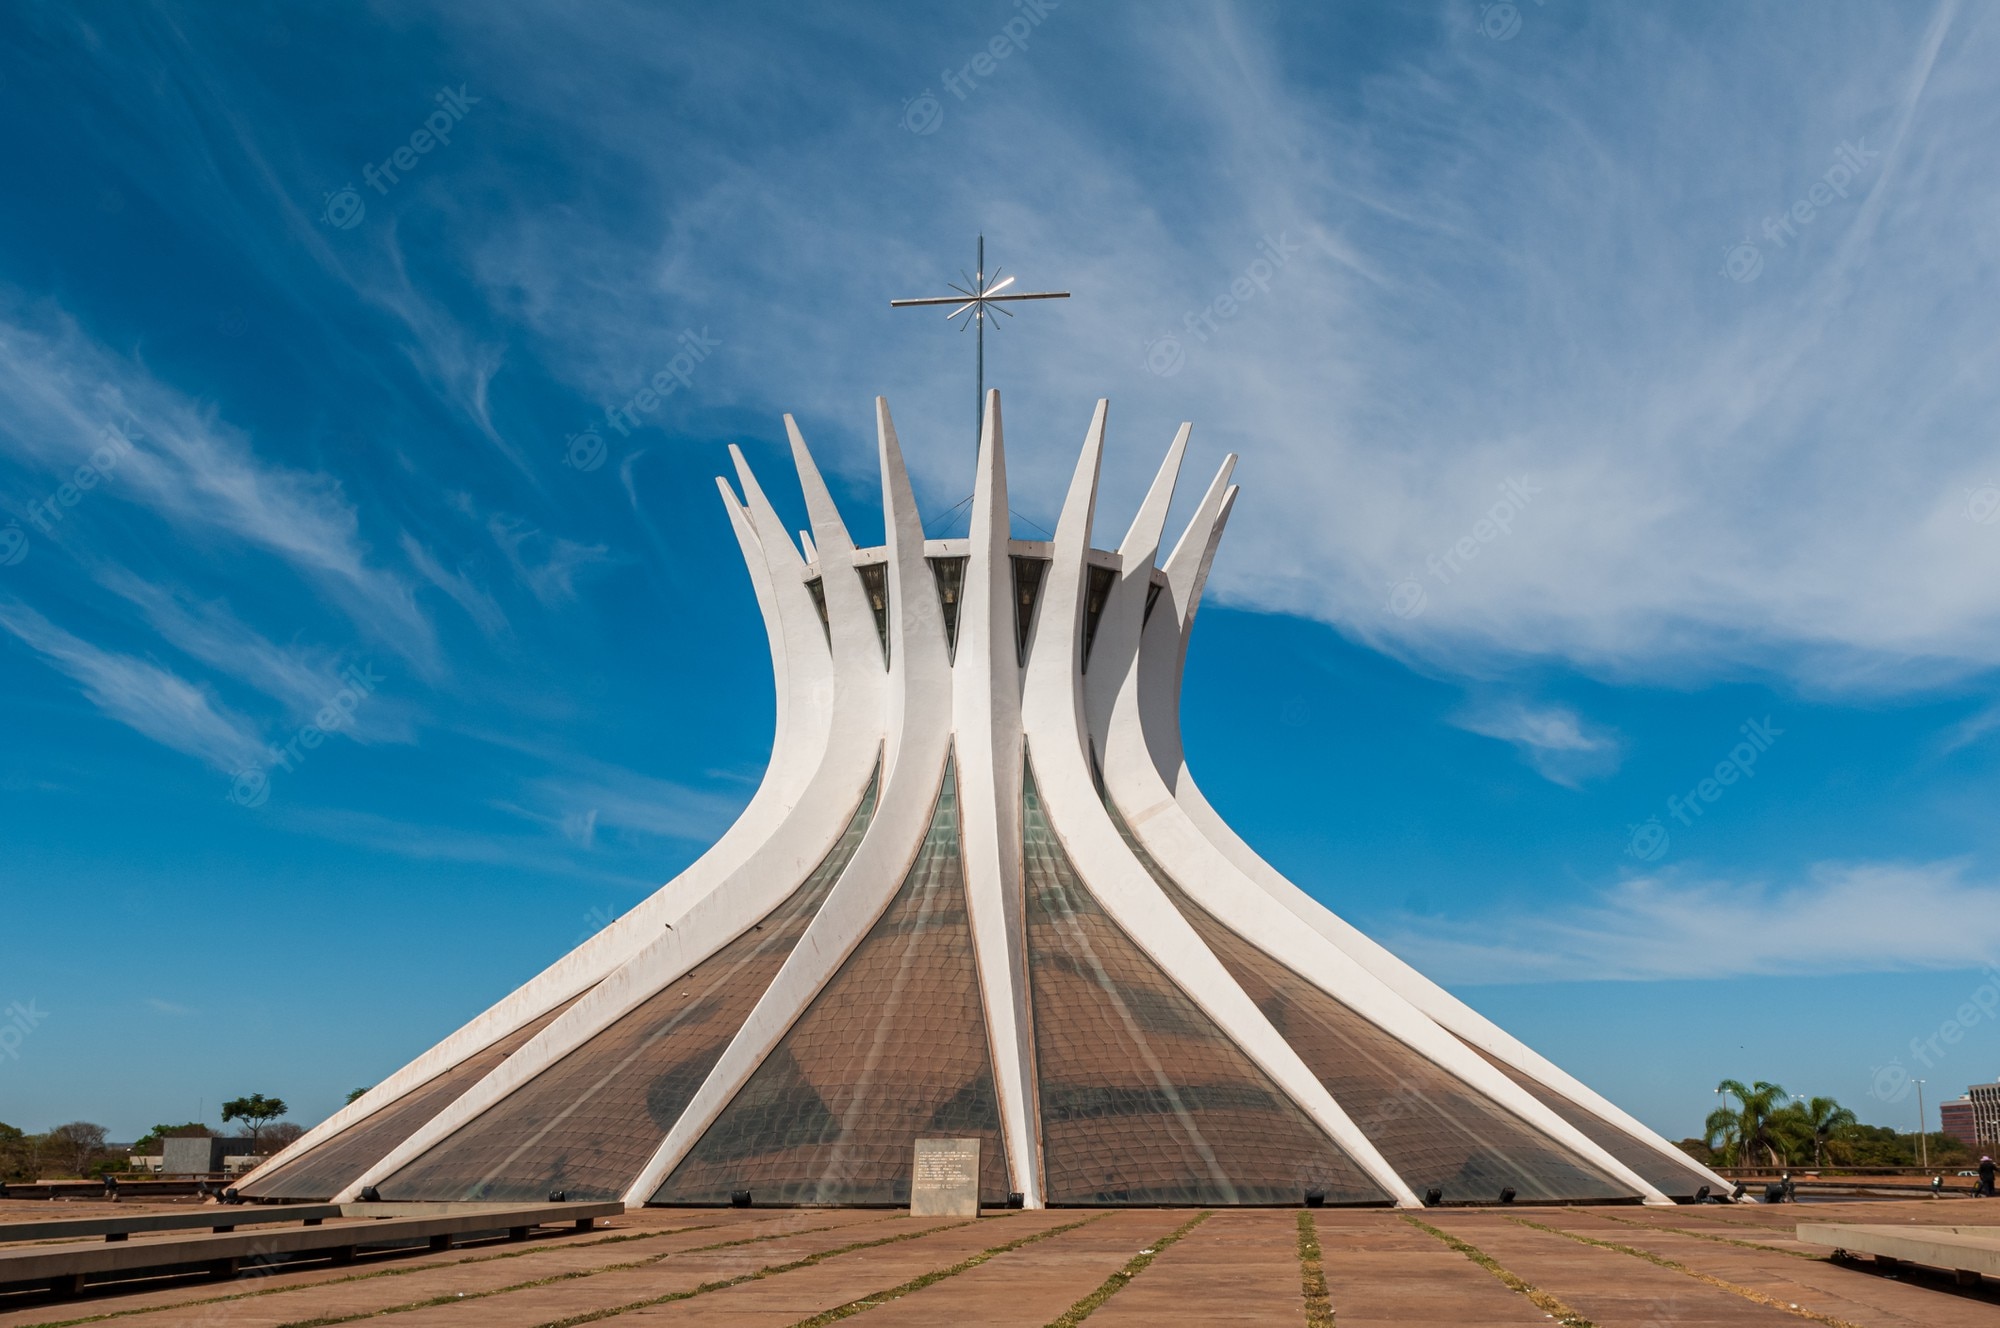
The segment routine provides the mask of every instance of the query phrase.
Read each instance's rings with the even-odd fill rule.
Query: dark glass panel
[[[1030,768],[1024,782],[1024,857],[1029,951],[1047,1195],[1054,1204],[1296,1204],[1308,1189],[1321,1189],[1331,1203],[1382,1203],[1388,1196],[1313,1123],[1103,911],[1077,874],[1048,824]]]
[[[537,1201],[560,1189],[573,1200],[605,1200],[620,1197],[658,1147],[771,981],[858,846],[874,811],[877,781],[873,780],[840,840],[803,884],[765,919],[380,1184],[384,1199]]]
[[[888,594],[886,586],[886,562],[861,565],[857,570],[864,584],[865,594],[876,623],[886,666],[890,657],[888,622]]]
[[[1048,560],[1030,556],[1012,555],[1011,560],[1014,586],[1017,636],[1017,653],[1023,663],[1033,624],[1039,594],[1048,566]]]
[[[1690,1199],[1701,1185],[1713,1186],[1713,1182],[1690,1165],[1682,1166],[1622,1130],[1572,1102],[1565,1097],[1478,1048],[1472,1049],[1570,1124],[1665,1195]]]
[[[659,1190],[653,1203],[726,1203],[733,1191],[748,1190],[757,1204],[907,1204],[916,1138],[935,1136],[981,1138],[980,1189],[984,1202],[1004,1202],[1008,1180],[963,882],[953,777],[948,768],[928,834],[901,889],[858,947]]]
[[[1092,565],[1087,568],[1087,577],[1083,637],[1083,668],[1086,672],[1100,618],[1118,574],[1110,567]]]
[[[455,1065],[270,1174],[238,1188],[244,1195],[256,1198],[323,1201],[332,1197],[444,1110],[567,1009],[567,1003]]]
[[[1157,601],[1165,587],[1164,583],[1155,581],[1149,584],[1142,620],[1142,624],[1149,621]]]
[[[1494,1201],[1505,1187],[1525,1201],[1600,1201],[1636,1198],[1635,1192],[1561,1149],[1557,1144],[1226,927],[1184,893],[1107,803],[1107,807],[1132,851],[1229,972],[1404,1181],[1417,1193],[1440,1187],[1447,1201]]]
[[[823,632],[830,647],[830,620],[822,577],[813,577],[805,583],[822,622]]]
[[[969,558],[962,556],[928,558],[937,584],[949,654],[954,659],[964,578]]]

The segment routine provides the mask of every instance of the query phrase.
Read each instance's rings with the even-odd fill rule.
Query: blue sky
[[[1192,653],[1186,703],[1190,759],[1209,796],[1283,871],[1587,1080],[1675,1138],[1698,1129],[1719,1077],[1768,1077],[1908,1128],[1913,1075],[1936,1097],[2000,1072],[2000,1024],[1976,1004],[2000,945],[2000,410],[1997,17],[1975,6],[1470,4],[1215,7],[1034,2],[909,6],[12,6],[0,24],[0,457],[0,1026],[0,1119],[34,1129],[84,1116],[124,1137],[262,1090],[316,1121],[673,875],[722,830],[756,785],[771,737],[763,632],[711,481],[736,442],[792,517],[779,413],[795,412],[863,537],[877,539],[870,397],[890,397],[925,506],[942,514],[969,486],[972,347],[932,314],[886,307],[955,279],[983,230],[992,262],[1075,298],[1030,308],[990,339],[988,382],[1005,392],[1020,535],[1048,523],[1096,397],[1112,399],[1105,522],[1120,527],[1180,420],[1193,420],[1192,472],[1239,452],[1242,490]],[[678,356],[685,382],[621,431],[608,418]],[[324,743],[269,761],[339,697],[352,709]],[[1026,42],[983,72],[973,59],[1013,23]]]

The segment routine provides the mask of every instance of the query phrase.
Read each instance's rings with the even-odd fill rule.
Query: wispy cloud
[[[370,563],[359,534],[358,515],[332,477],[281,466],[260,459],[246,434],[150,375],[142,365],[113,355],[93,342],[67,316],[53,316],[37,329],[0,311],[0,443],[24,460],[45,466],[56,483],[100,445],[108,425],[126,430],[135,443],[98,501],[139,503],[182,532],[206,542],[219,534],[281,559],[320,588],[367,635],[427,668],[437,659],[433,632],[401,578]]]
[[[253,724],[217,703],[205,690],[157,665],[135,657],[103,650],[53,624],[26,604],[0,596],[0,624],[77,684],[87,699],[107,716],[162,744],[203,760],[220,770],[234,772],[262,757],[263,745]]]
[[[586,544],[546,533],[525,520],[504,514],[494,514],[489,519],[487,529],[521,582],[546,606],[554,607],[575,599],[577,575],[592,567],[612,561],[606,544]]]
[[[1729,978],[1750,975],[1827,974],[1974,968],[2000,958],[2000,892],[1991,881],[1971,879],[1966,861],[1818,863],[1797,881],[1732,880],[1670,870],[1623,880],[1580,907],[1443,921],[1407,920],[1387,940],[1395,950],[1443,981],[1468,983]],[[1900,917],[1951,919],[1949,927],[1884,927],[1885,909]]]
[[[1622,756],[1622,745],[1613,733],[1587,722],[1571,709],[1561,706],[1535,706],[1519,701],[1474,704],[1453,717],[1450,722],[1463,730],[1512,744],[1529,764],[1550,781],[1573,789],[1589,779],[1615,774]]]

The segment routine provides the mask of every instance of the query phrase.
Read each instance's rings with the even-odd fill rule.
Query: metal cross
[[[891,308],[923,306],[955,306],[947,316],[950,320],[968,316],[959,326],[962,332],[967,325],[977,325],[975,420],[975,449],[983,426],[984,369],[983,358],[984,325],[987,319],[987,305],[1015,301],[1069,298],[1069,291],[999,294],[1014,281],[1014,276],[1000,280],[998,267],[989,278],[984,269],[984,242],[982,234],[978,239],[977,268],[975,275],[965,276],[965,286],[948,283],[958,295],[947,297],[891,300]],[[999,306],[993,311],[1011,317],[1011,311]]]

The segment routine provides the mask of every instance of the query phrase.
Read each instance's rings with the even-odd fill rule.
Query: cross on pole
[[[984,386],[983,341],[988,305],[1003,306],[1005,302],[1069,298],[1069,291],[999,294],[1015,281],[1013,276],[1000,279],[998,267],[989,279],[984,267],[984,242],[981,234],[978,240],[976,272],[969,276],[960,271],[967,284],[947,283],[957,294],[951,297],[892,299],[890,307],[955,306],[946,317],[953,320],[968,316],[959,326],[961,332],[969,325],[976,325],[975,451],[982,427]],[[993,312],[1012,317],[1012,311],[997,306]]]

